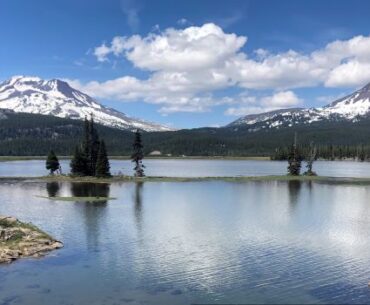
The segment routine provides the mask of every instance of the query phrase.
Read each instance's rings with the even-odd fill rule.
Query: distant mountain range
[[[118,129],[129,130],[139,129],[152,132],[159,131],[169,131],[174,130],[164,125],[144,121],[136,118],[132,118],[121,112],[104,106],[88,95],[73,88],[66,82],[57,79],[45,80],[35,77],[15,76],[0,84],[0,109],[8,109],[17,112],[50,115],[62,118],[77,119],[81,120],[93,114],[95,121],[100,124]],[[236,130],[242,127],[252,132],[290,127],[300,125],[308,126],[317,122],[332,122],[343,121],[356,122],[361,118],[369,117],[370,111],[370,83],[360,90],[320,108],[295,108],[283,109],[257,114],[253,114],[242,117],[224,127]],[[5,114],[0,114],[0,118]]]
[[[300,108],[282,109],[269,112],[244,116],[226,126],[237,128],[241,126],[246,127],[252,131],[257,131],[261,129],[278,129],[284,127],[290,127],[298,125],[309,125],[315,122],[345,121],[356,122],[361,118],[369,117],[370,112],[370,83],[361,89],[347,96],[337,100],[323,107],[317,108]]]
[[[87,116],[93,115],[95,121],[103,125],[121,129],[133,130],[138,128],[147,131],[167,131],[172,129],[169,127],[130,117],[125,114],[113,109],[104,106],[94,99],[87,95],[73,88],[66,82],[57,79],[45,80],[35,77],[14,76],[10,79],[0,84],[0,108],[13,110],[15,112],[31,113],[36,114],[50,115],[63,118],[78,119],[83,119]]]
[[[58,155],[72,155],[75,146],[81,138],[83,123],[81,119],[93,112],[100,135],[106,140],[109,153],[113,155],[127,155],[131,154],[133,137],[132,130],[138,128],[144,129],[143,138],[145,153],[160,151],[163,155],[182,156],[272,156],[278,147],[288,147],[292,142],[296,131],[300,145],[307,145],[312,141],[323,149],[333,145],[340,146],[347,151],[351,146],[354,150],[364,145],[369,152],[368,156],[370,160],[370,84],[352,94],[331,103],[324,107],[305,109],[299,108],[278,110],[270,112],[245,116],[226,126],[219,128],[203,128],[176,130],[170,130],[164,126],[130,118],[119,112],[101,105],[88,96],[70,87],[67,83],[57,80],[46,81],[36,78],[16,77],[0,85],[0,155],[45,155],[50,149],[54,149]]]

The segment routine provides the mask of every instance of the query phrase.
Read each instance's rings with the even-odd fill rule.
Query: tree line
[[[288,152],[295,130],[300,135],[299,147],[305,149],[311,141],[315,141],[318,151],[318,158],[330,160],[333,154],[329,152],[332,145],[335,158],[356,158],[358,149],[364,146],[365,161],[370,159],[370,117],[356,122],[318,122],[302,126],[286,127],[277,129],[261,130],[252,132],[247,128],[203,128],[162,132],[142,132],[142,138],[145,145],[143,151],[145,156],[155,150],[160,151],[162,155],[183,156],[258,156],[275,157],[277,147]],[[0,119],[0,155],[7,156],[41,156],[47,154],[52,148],[57,155],[70,156],[74,154],[74,150],[79,141],[84,128],[84,122],[79,120],[66,119],[43,115],[20,113],[8,114],[8,119]],[[132,130],[120,130],[96,124],[100,137],[105,139],[106,148],[111,156],[131,155],[132,149]]]
[[[84,123],[83,136],[80,142],[76,146],[70,163],[71,175],[74,176],[88,176],[102,178],[111,177],[110,168],[110,164],[104,139],[100,138],[94,122],[93,117],[89,120],[85,118]],[[131,156],[132,162],[135,163],[134,169],[136,177],[144,177],[144,166],[142,161],[144,157],[141,134],[138,128],[134,134],[133,151]],[[52,149],[47,156],[46,165],[46,169],[50,171],[50,174],[62,173],[58,158]]]
[[[334,161],[335,160],[340,160],[349,159],[363,162],[364,161],[370,161],[370,146],[361,144],[362,145],[349,146],[351,145],[333,145],[316,145],[316,159],[321,159]],[[282,147],[277,147],[271,157],[272,160],[288,160],[290,150],[290,146],[280,146]],[[302,155],[306,155],[311,149],[310,145],[299,145],[299,150],[301,151]]]

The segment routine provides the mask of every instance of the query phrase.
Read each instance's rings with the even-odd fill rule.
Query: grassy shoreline
[[[86,183],[105,183],[128,182],[186,182],[209,181],[247,182],[248,181],[289,181],[299,181],[303,182],[307,181],[320,182],[329,182],[351,184],[370,184],[370,178],[333,177],[323,176],[297,176],[281,175],[259,176],[215,177],[171,177],[149,176],[141,178],[129,176],[114,176],[110,178],[82,177],[74,177],[62,175],[63,176],[52,176],[30,177],[0,177],[0,183],[31,182],[63,182]]]

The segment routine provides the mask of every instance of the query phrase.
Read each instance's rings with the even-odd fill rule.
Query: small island
[[[13,217],[5,216],[0,216],[0,264],[5,263],[10,263],[17,259],[25,257],[41,257],[53,250],[59,249],[63,247],[63,243],[54,239],[46,233],[42,231],[32,224],[24,223]]]

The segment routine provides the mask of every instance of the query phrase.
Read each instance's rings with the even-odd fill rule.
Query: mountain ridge
[[[0,108],[12,110],[16,112],[32,113],[36,114],[51,115],[62,118],[83,119],[87,116],[93,115],[96,122],[106,126],[127,130],[141,129],[147,131],[168,131],[172,128],[158,124],[127,116],[127,115],[112,108],[104,106],[97,101],[86,94],[73,88],[66,82],[58,79],[44,80],[38,77],[30,76],[14,76],[0,84]]]
[[[339,120],[356,122],[360,117],[366,117],[370,115],[370,83],[362,88],[344,97],[338,99],[322,107],[310,108],[294,108],[282,109],[256,114],[247,115],[239,118],[225,126],[228,127],[244,127],[248,128],[252,131],[263,129],[279,128],[284,127],[290,127],[302,124],[308,125],[320,121],[337,121]]]
[[[57,117],[83,120],[87,116],[93,115],[96,122],[103,125],[124,130],[130,130],[139,129],[152,132],[174,130],[166,126],[130,117],[112,108],[104,106],[86,94],[71,87],[67,82],[57,79],[46,80],[33,76],[15,76],[0,84],[0,109],[7,109],[17,112],[21,112],[56,116]],[[344,97],[338,99],[322,107],[310,108],[295,108],[279,109],[262,113],[245,115],[221,128],[245,128],[252,132],[290,127],[300,125],[310,125],[315,122],[326,121],[348,121],[355,122],[360,118],[370,116],[370,83],[362,88]],[[6,118],[6,114],[0,114],[0,119]]]

